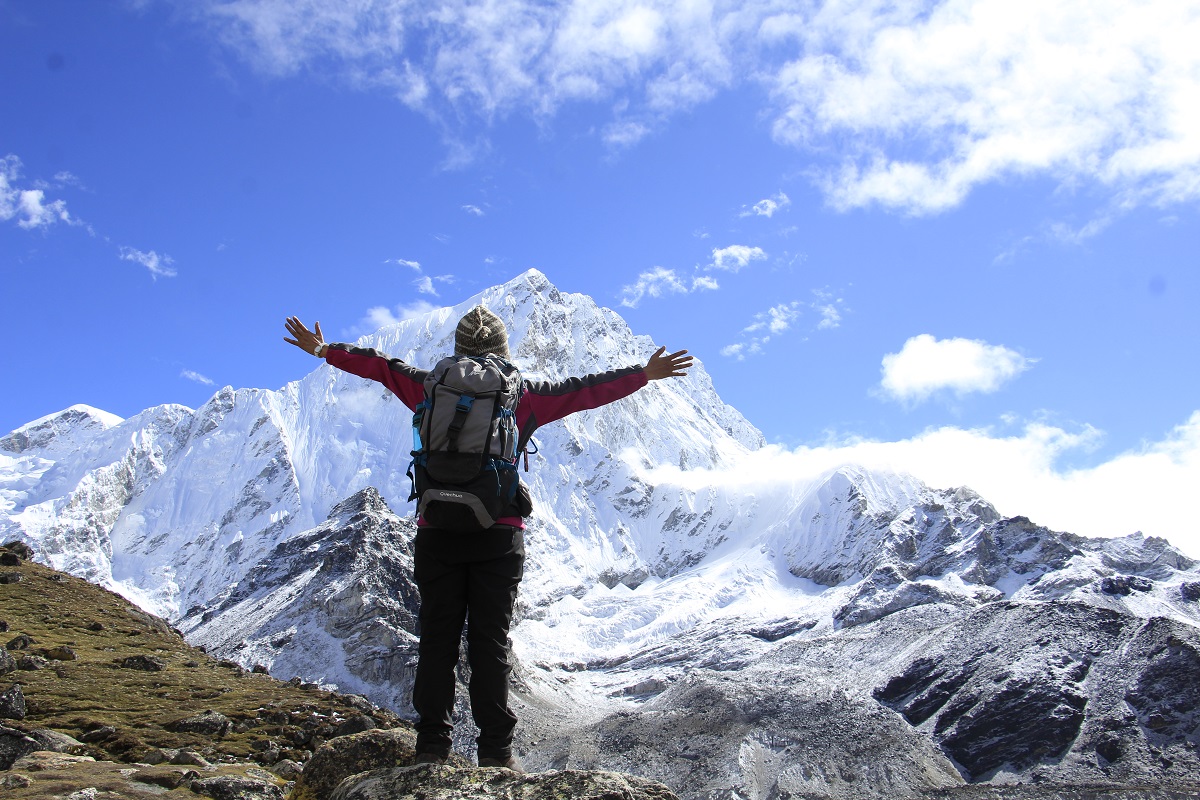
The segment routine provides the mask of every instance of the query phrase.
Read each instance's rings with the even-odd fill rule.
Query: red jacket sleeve
[[[561,382],[525,382],[525,390],[517,409],[517,421],[521,443],[527,441],[537,427],[562,418],[574,412],[596,408],[630,395],[648,383],[643,367],[639,365],[590,375],[580,378],[573,377]]]
[[[414,410],[424,399],[424,381],[428,371],[418,369],[399,359],[392,358],[385,354],[370,348],[362,348],[340,343],[328,344],[325,356],[327,362],[334,367],[358,376],[379,382],[395,394],[408,407]]]

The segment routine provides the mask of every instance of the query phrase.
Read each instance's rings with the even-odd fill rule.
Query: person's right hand
[[[295,316],[287,318],[285,325],[288,331],[294,338],[284,337],[284,341],[294,345],[311,355],[315,354],[314,350],[318,345],[325,344],[319,321],[315,323],[315,332],[311,331]]]
[[[680,377],[685,375],[687,370],[692,366],[692,357],[687,355],[688,351],[683,350],[664,356],[665,346],[659,348],[651,357],[645,366],[644,371],[648,380],[657,380],[669,377]]]

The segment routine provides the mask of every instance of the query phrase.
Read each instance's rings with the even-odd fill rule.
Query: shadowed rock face
[[[1193,751],[1200,717],[1200,630],[1163,619],[1145,621],[1076,604],[1000,604],[981,609],[946,632],[938,643],[873,692],[876,699],[899,712],[909,723],[927,732],[973,781],[985,778],[999,768],[1022,771],[1044,763],[1066,762],[1096,752],[1105,762],[1138,761],[1141,753],[1171,748],[1185,755]],[[1153,770],[1158,758],[1140,766]],[[1135,711],[1136,721],[1129,719],[1128,709]]]
[[[1194,746],[1200,743],[1200,639],[1190,631],[1158,618],[1149,622],[1142,630],[1134,651],[1145,659],[1146,663],[1129,686],[1124,699],[1137,716],[1138,722],[1155,743],[1180,741],[1189,742]]]
[[[599,723],[552,738],[543,751],[551,766],[587,768],[597,764],[662,780],[685,798],[777,797],[850,798],[915,796],[931,788],[961,785],[962,781],[950,761],[922,736],[889,711],[810,681],[802,673],[780,674],[774,686],[761,681],[762,673],[743,681],[736,676],[697,671],[694,677],[683,679],[638,710],[614,714]]]
[[[178,624],[190,640],[220,654],[251,664],[263,664],[276,678],[323,677],[337,670],[340,684],[356,692],[372,689],[375,701],[402,711],[408,710],[416,654],[418,594],[412,575],[412,521],[399,519],[375,489],[366,488],[336,505],[325,522],[276,546],[268,557],[253,566],[238,587],[206,606],[195,606]]]

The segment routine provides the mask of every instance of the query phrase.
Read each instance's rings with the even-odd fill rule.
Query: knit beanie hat
[[[455,333],[455,355],[482,356],[491,353],[506,359],[510,359],[507,331],[503,322],[494,314],[482,306],[477,306],[472,309],[459,321]]]

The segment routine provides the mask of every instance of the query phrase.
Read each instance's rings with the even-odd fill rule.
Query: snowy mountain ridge
[[[1048,530],[1022,517],[1005,518],[970,489],[927,487],[914,477],[844,465],[816,476],[762,475],[763,435],[720,399],[699,362],[686,378],[655,382],[625,399],[542,428],[529,482],[536,509],[526,528],[527,566],[512,632],[521,751],[536,768],[601,767],[651,773],[691,797],[889,797],[980,780],[1022,780],[1040,770],[1056,779],[1156,780],[1174,770],[1198,777],[1196,702],[1177,709],[1177,697],[1200,699],[1200,568],[1165,541],[1136,534],[1107,541]],[[380,385],[323,366],[278,390],[222,388],[198,410],[165,404],[124,420],[81,405],[41,418],[0,439],[0,538],[25,540],[46,563],[116,589],[172,622],[214,654],[357,692],[405,713],[415,661],[417,599],[411,576],[408,410]],[[645,361],[656,346],[588,297],[561,293],[537,270],[462,302],[380,330],[358,342],[424,366],[451,350],[455,322],[469,307],[482,302],[505,320],[515,360],[529,377],[556,379]],[[462,707],[457,746],[469,753],[472,733]]]
[[[378,385],[324,366],[277,391],[223,388],[197,411],[174,405],[151,408],[127,420],[80,406],[37,420],[0,439],[0,537],[25,539],[52,565],[122,591],[147,608],[169,617],[223,592],[281,541],[320,522],[335,503],[367,486],[375,486],[398,507],[407,494],[409,410]],[[633,537],[655,537],[647,526],[614,517],[613,503],[638,488],[632,465],[614,456],[615,452],[640,465],[710,466],[732,460],[763,443],[761,434],[718,398],[701,364],[686,378],[652,384],[623,402],[575,415],[538,433],[544,454],[528,477],[546,533],[571,553],[573,572],[612,562],[640,569]],[[583,296],[562,294],[535,270],[458,305],[391,326],[358,342],[425,366],[452,349],[453,325],[470,306],[484,302],[507,322],[515,360],[531,377],[552,379],[644,362],[654,348],[646,337],[635,337],[620,317]],[[668,569],[682,558],[665,550],[656,556],[654,569]]]

